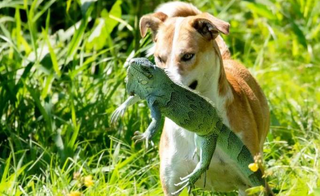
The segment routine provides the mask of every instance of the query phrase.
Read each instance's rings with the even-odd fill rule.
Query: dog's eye
[[[156,57],[159,63],[165,63],[165,61],[159,56],[157,57]]]
[[[183,61],[187,61],[191,60],[194,56],[194,54],[192,53],[187,53],[183,55],[181,59]]]

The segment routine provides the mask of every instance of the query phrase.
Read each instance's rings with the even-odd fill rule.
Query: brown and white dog
[[[140,31],[143,38],[146,34],[148,29],[151,29],[155,46],[154,55],[157,66],[167,69],[174,80],[197,91],[203,96],[208,98],[214,103],[222,118],[224,123],[230,127],[240,138],[254,156],[262,154],[262,149],[269,127],[269,111],[267,101],[259,85],[246,68],[239,63],[230,59],[229,50],[218,33],[229,34],[229,24],[207,13],[200,12],[197,8],[190,4],[179,2],[171,2],[163,5],[154,13],[143,16],[140,20]],[[165,195],[170,195],[178,189],[175,185],[183,177],[192,172],[197,162],[192,156],[195,149],[194,138],[195,134],[180,127],[170,120],[166,119],[160,143],[160,178]],[[223,155],[218,147],[217,147],[206,175],[206,184],[204,188],[204,175],[196,182],[196,186],[211,190],[224,192],[239,189],[239,195],[245,195],[245,189],[250,188],[244,182],[242,176],[234,169],[233,162]]]

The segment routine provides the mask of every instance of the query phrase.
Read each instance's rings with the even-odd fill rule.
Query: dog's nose
[[[189,86],[189,88],[193,89],[194,90],[195,90],[198,84],[197,80],[193,81]]]

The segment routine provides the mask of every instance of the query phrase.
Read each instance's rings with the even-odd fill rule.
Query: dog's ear
[[[140,27],[140,33],[142,37],[145,37],[148,29],[150,28],[152,30],[153,36],[154,38],[156,34],[160,24],[166,20],[168,16],[162,12],[155,12],[157,13],[150,14],[143,16],[140,20],[139,29]]]
[[[218,36],[219,32],[220,32],[227,35],[228,33],[229,35],[229,27],[230,27],[229,23],[228,23],[213,16],[207,13],[203,13],[198,15],[197,15],[195,19],[192,22],[192,26],[202,35],[206,38],[209,39],[214,39]]]

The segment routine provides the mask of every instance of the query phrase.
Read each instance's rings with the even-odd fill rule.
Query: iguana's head
[[[168,80],[168,76],[165,73],[161,68],[157,67],[148,60],[149,59],[143,58],[134,58],[129,62],[129,66],[127,72],[127,89],[128,93],[132,95],[136,94],[141,98],[143,99],[150,94],[156,91],[157,91],[161,90],[160,85],[167,80]]]

